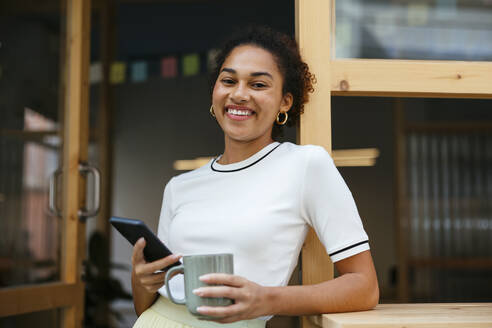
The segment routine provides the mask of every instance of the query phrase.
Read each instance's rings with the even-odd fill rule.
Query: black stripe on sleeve
[[[328,255],[330,256],[330,257],[345,251],[358,246],[363,244],[368,243],[368,240],[365,240],[349,246],[342,249],[334,252]]]

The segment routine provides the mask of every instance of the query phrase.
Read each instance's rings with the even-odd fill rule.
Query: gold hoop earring
[[[286,124],[286,123],[288,119],[288,113],[286,112],[280,112],[277,114],[276,121],[278,125],[282,125]],[[280,114],[284,114],[284,118],[281,122],[280,118]]]
[[[216,117],[214,111],[213,104],[212,106],[211,104],[210,109],[209,111],[211,116],[215,118]]]

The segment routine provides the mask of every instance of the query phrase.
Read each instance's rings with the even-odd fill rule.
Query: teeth
[[[245,116],[253,115],[251,114],[253,113],[247,110],[240,110],[228,108],[228,112],[234,115]]]

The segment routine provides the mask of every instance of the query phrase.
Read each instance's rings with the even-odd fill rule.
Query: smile
[[[228,117],[234,120],[243,120],[247,119],[255,114],[255,113],[252,109],[242,106],[232,105],[228,105],[230,106],[226,106],[225,110],[227,117]]]

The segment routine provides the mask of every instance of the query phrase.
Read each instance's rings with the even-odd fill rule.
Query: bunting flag
[[[126,74],[126,63],[124,62],[119,61],[117,62],[113,62],[111,66],[110,73],[110,83],[113,84],[118,84],[123,83],[125,82]]]
[[[164,78],[169,78],[176,77],[177,75],[177,58],[173,56],[168,56],[170,57],[166,57],[162,58],[161,63],[161,76]]]
[[[210,49],[207,54],[207,68],[210,73],[213,69],[215,69],[216,61],[215,61],[217,56],[219,52],[219,49],[217,49],[213,48],[215,49]]]
[[[190,54],[183,56],[182,63],[182,68],[183,76],[190,76],[197,75],[200,71],[200,59],[199,55],[195,53],[196,54]]]
[[[101,82],[103,77],[102,64],[101,62],[95,62],[90,64],[89,75],[89,83],[92,84],[99,83]]]
[[[134,82],[142,82],[147,80],[148,76],[148,67],[147,62],[143,61],[138,61],[131,64],[131,81]]]
[[[128,73],[128,80],[135,83],[147,81],[151,77],[159,75],[163,78],[175,78],[180,75],[185,76],[193,76],[202,73],[210,72],[215,67],[215,59],[220,50],[214,48],[202,53],[190,53],[178,58],[178,56],[172,55],[165,56],[160,59],[150,59],[142,58],[130,61],[116,61],[111,64],[109,68],[109,83],[114,84],[126,83]],[[103,68],[101,62],[94,62],[90,64],[89,77],[90,84],[100,83],[103,79]],[[0,79],[2,73],[0,65]]]

